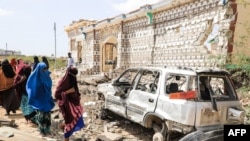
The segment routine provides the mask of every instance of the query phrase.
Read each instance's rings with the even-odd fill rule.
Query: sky
[[[81,19],[92,20],[102,20],[107,18],[111,18],[121,14],[125,14],[136,9],[146,4],[153,4],[158,2],[161,0],[0,0],[0,49],[8,50],[21,51],[21,54],[29,56],[40,55],[62,57],[66,57],[69,50],[68,38],[66,32],[64,31],[64,27],[72,23],[72,21],[77,21]],[[54,30],[54,22],[56,25],[56,30]]]

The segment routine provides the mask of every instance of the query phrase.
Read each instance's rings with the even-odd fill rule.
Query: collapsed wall
[[[77,24],[73,24],[65,28],[69,36],[71,52],[75,52],[75,59],[81,57],[83,67],[88,68],[95,74],[102,72],[107,72],[114,69],[124,69],[130,67],[146,66],[173,67],[179,66],[192,68],[217,67],[223,67],[230,57],[233,47],[232,43],[237,17],[237,6],[234,0],[166,0],[153,5],[145,5],[136,10],[126,14],[122,14],[115,17],[92,23],[87,25],[80,24],[80,20]],[[78,51],[81,51],[80,56]]]

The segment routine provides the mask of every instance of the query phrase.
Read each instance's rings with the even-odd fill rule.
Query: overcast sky
[[[67,52],[69,51],[68,40],[64,27],[72,23],[72,21],[78,21],[79,19],[100,20],[113,17],[119,15],[123,13],[127,13],[133,10],[137,9],[141,6],[147,4],[151,4],[161,1],[159,0],[0,0],[0,49],[5,49],[19,51],[25,55],[43,55],[50,56],[55,53],[55,38],[53,26],[56,22],[56,57],[67,56]]]

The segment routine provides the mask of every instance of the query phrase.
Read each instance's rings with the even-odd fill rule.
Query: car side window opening
[[[120,78],[118,80],[118,84],[120,84],[119,86],[122,91],[126,94],[131,90],[134,84],[134,80],[136,76],[137,75],[139,70],[137,69],[131,69],[129,70],[128,70],[122,74]]]
[[[203,76],[199,78],[199,86],[201,99],[206,100],[211,100],[210,94],[209,91],[209,86],[210,84],[208,78],[209,77]]]
[[[134,78],[138,71],[139,70],[130,70],[126,71],[119,79],[119,82],[126,82],[130,84],[132,84],[132,82]]]
[[[137,85],[135,89],[138,90],[144,91],[146,92],[155,94],[157,90],[159,78],[159,72],[155,71],[146,70],[142,72],[139,80]]]
[[[186,91],[190,89],[191,86],[192,88],[192,82],[188,81],[188,79],[190,76],[179,75],[175,74],[171,74],[168,76],[167,77],[165,82],[166,86],[165,91],[167,94],[172,93],[178,92],[182,92]]]
[[[236,99],[236,97],[233,91],[232,86],[230,83],[229,78],[225,76],[207,75],[205,76],[200,76],[199,79],[199,86],[200,98],[203,100],[211,100],[211,96],[217,100],[232,100]]]

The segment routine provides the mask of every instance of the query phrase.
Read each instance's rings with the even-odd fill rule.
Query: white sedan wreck
[[[98,90],[99,96],[103,98],[105,105],[102,112],[102,118],[105,118],[109,112],[111,112],[126,118],[134,122],[138,123],[147,128],[153,128],[155,132],[153,139],[158,141],[169,140],[174,133],[180,133],[184,136],[181,140],[201,140],[210,140],[214,138],[218,138],[223,140],[223,127],[227,124],[244,124],[245,113],[233,86],[230,75],[227,71],[218,69],[195,70],[180,68],[172,69],[164,68],[147,67],[143,68],[131,68],[126,70],[118,77],[110,83],[102,84],[98,84]]]

